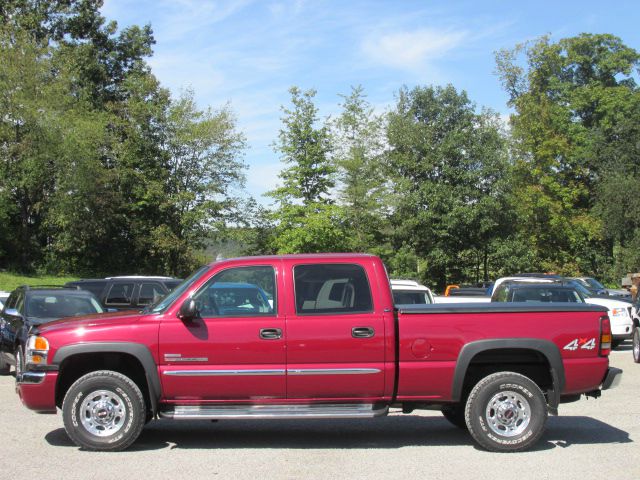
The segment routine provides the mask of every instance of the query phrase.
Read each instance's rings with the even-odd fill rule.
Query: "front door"
[[[287,312],[287,393],[290,400],[301,399],[325,401],[373,401],[383,396],[385,389],[385,337],[383,313],[375,311],[369,279],[374,277],[368,275],[363,265],[339,263],[298,264],[289,263],[287,271],[294,284],[287,287],[295,297],[295,303]]]
[[[230,268],[218,272],[197,291],[193,296],[200,313],[199,318],[191,321],[183,321],[177,318],[164,319],[160,328],[160,357],[163,387],[167,400],[181,403],[220,400],[224,401],[259,402],[284,398],[286,394],[285,365],[286,361],[284,316],[280,316],[278,303],[279,263]]]

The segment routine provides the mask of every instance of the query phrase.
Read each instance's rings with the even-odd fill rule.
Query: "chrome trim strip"
[[[299,376],[308,375],[353,375],[374,374],[381,373],[381,369],[369,368],[337,368],[333,369],[288,369],[286,374]]]
[[[165,361],[170,362],[207,362],[209,358],[205,357],[201,357],[185,358],[174,357],[176,358],[165,358]]]
[[[281,376],[285,375],[285,369],[265,369],[263,370],[178,370],[164,371],[163,374],[169,376]]]
[[[247,370],[171,370],[162,372],[164,375],[173,376],[280,376],[285,374],[296,376],[323,375],[359,375],[376,374],[381,373],[381,369],[369,368],[350,368],[337,369],[291,369],[287,370],[281,369]]]

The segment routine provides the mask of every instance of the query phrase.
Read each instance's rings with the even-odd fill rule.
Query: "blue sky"
[[[555,40],[585,32],[615,34],[631,47],[640,50],[638,1],[603,2],[599,1],[450,1],[270,0],[106,0],[102,12],[110,20],[116,20],[120,26],[151,23],[157,43],[150,61],[155,76],[176,95],[184,88],[193,88],[200,107],[218,108],[228,103],[238,119],[238,127],[247,137],[247,191],[257,198],[275,186],[281,165],[272,145],[280,129],[281,106],[289,103],[288,89],[293,85],[318,91],[316,102],[322,116],[335,115],[339,110],[339,94],[349,94],[351,86],[363,85],[369,101],[381,112],[389,108],[400,86],[453,84],[459,90],[464,89],[478,106],[486,106],[504,115],[508,114],[507,99],[494,72],[494,52],[546,34]]]

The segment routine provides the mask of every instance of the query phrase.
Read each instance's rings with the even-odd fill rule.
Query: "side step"
[[[205,406],[179,405],[171,409],[160,411],[159,416],[163,418],[170,418],[178,420],[211,419],[260,419],[333,418],[372,418],[387,415],[389,406],[377,407],[372,404],[315,404],[313,405],[255,405]]]

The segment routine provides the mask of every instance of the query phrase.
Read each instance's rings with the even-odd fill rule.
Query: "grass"
[[[0,291],[3,290],[9,292],[22,285],[43,285],[52,286],[63,285],[67,282],[77,280],[77,277],[51,276],[28,276],[6,272],[0,272]]]

